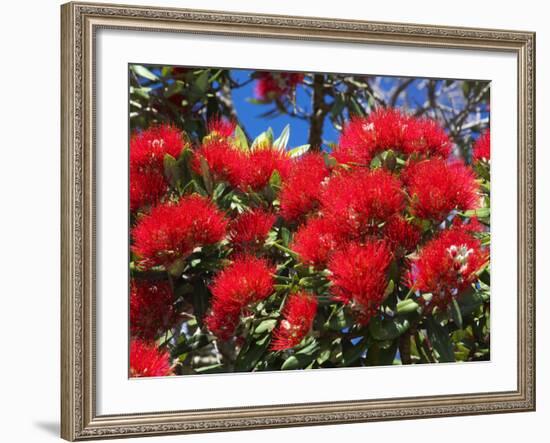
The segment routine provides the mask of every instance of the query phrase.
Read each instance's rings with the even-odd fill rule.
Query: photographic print
[[[490,360],[490,81],[394,77],[379,75],[271,71],[129,64],[129,148],[130,264],[129,294],[130,318],[129,375],[136,377],[484,361]]]

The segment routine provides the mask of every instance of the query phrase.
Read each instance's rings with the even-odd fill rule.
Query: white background
[[[335,44],[259,39],[100,30],[97,35],[97,170],[100,175],[97,179],[97,238],[99,247],[97,253],[97,383],[97,411],[99,415],[109,414],[259,405],[468,393],[513,390],[517,388],[517,358],[509,346],[517,340],[516,329],[511,327],[517,320],[517,260],[511,252],[516,246],[517,219],[508,215],[516,212],[517,128],[517,58],[514,54],[367,45]],[[127,364],[128,328],[127,320],[127,241],[127,177],[121,174],[127,167],[127,129],[121,122],[127,121],[127,93],[128,63],[142,60],[156,64],[185,64],[196,66],[215,63],[220,66],[294,69],[307,72],[337,69],[341,72],[380,73],[395,75],[491,79],[491,138],[493,145],[491,185],[492,239],[491,362],[480,363],[382,368],[348,368],[344,370],[282,371],[257,374],[228,374],[193,377],[164,377],[156,379],[128,379]],[[425,377],[430,383],[410,383]]]
[[[59,424],[59,96],[59,2],[42,0],[12,3],[4,7],[0,25],[2,57],[0,107],[1,136],[0,187],[2,199],[0,250],[2,276],[1,313],[0,403],[2,410],[2,440],[7,441],[56,441]],[[276,441],[305,439],[320,441],[363,439],[391,441],[402,439],[408,442],[459,442],[489,439],[501,442],[524,440],[531,435],[546,434],[545,420],[550,412],[550,384],[546,377],[550,368],[546,342],[550,327],[544,316],[550,307],[543,280],[547,266],[544,252],[550,245],[550,234],[544,229],[550,209],[546,190],[550,185],[550,177],[543,169],[550,161],[550,138],[543,123],[550,121],[550,114],[545,104],[550,97],[550,88],[544,80],[550,78],[550,68],[547,55],[550,45],[550,32],[547,27],[543,1],[525,0],[520,3],[462,1],[446,8],[438,1],[401,1],[366,3],[349,0],[335,2],[277,0],[257,2],[212,0],[158,1],[160,5],[364,19],[532,30],[537,32],[537,48],[538,160],[538,278],[538,409],[537,413],[438,419],[233,433],[155,438],[146,441],[173,441],[216,442],[221,438],[228,442]]]

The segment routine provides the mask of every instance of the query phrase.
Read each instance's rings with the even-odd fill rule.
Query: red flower
[[[292,93],[298,84],[302,83],[305,75],[298,73],[287,73],[265,72],[256,72],[257,81],[255,87],[255,96],[261,100],[271,101],[280,97],[288,95]]]
[[[452,298],[466,288],[477,279],[476,273],[488,261],[488,254],[481,246],[480,241],[472,235],[470,225],[458,225],[444,231],[437,236],[430,240],[422,249],[417,258],[411,262],[411,267],[406,280],[407,286],[426,293],[432,293],[432,301],[435,305],[443,307],[448,305]]]
[[[131,341],[130,346],[130,377],[153,377],[173,375],[170,362],[170,356],[168,352],[157,349],[154,343],[150,343],[137,339]]]
[[[133,134],[130,143],[130,210],[135,211],[144,206],[157,204],[161,198],[169,189],[169,185],[164,176],[164,157],[167,153],[177,158],[185,145],[181,131],[175,127],[168,125],[154,126],[145,131]]]
[[[131,284],[130,307],[130,327],[132,336],[138,336],[144,339],[153,340],[161,333],[173,327],[177,324],[179,316],[173,305],[174,298],[172,290],[168,282],[162,281],[156,282],[141,280],[132,280]]]
[[[446,133],[435,121],[427,119],[418,119],[406,115],[396,109],[389,108],[375,110],[367,117],[356,117],[351,120],[342,131],[338,146],[333,154],[340,163],[356,163],[368,166],[376,155],[387,150],[393,150],[408,155],[415,153],[422,155],[438,155],[446,157],[450,154],[451,143]]]
[[[210,173],[215,181],[227,181],[234,187],[239,184],[238,178],[240,177],[246,157],[244,153],[233,146],[229,140],[217,137],[211,139],[200,147],[194,154],[191,162],[191,166],[195,173],[202,175],[201,157],[207,163]]]
[[[386,274],[391,261],[391,252],[385,242],[371,240],[364,244],[352,243],[342,250],[335,253],[329,264],[329,269],[332,274],[329,278],[334,284],[332,290],[337,299],[350,305],[358,314],[359,323],[366,324],[377,311],[382,302],[387,284]]]
[[[238,250],[245,249],[253,250],[262,245],[275,221],[276,217],[272,214],[259,210],[254,210],[240,215],[230,224],[230,238]]]
[[[230,338],[233,334],[241,311],[251,304],[267,298],[273,291],[273,275],[275,268],[269,265],[267,261],[250,255],[244,255],[235,259],[233,263],[220,272],[215,278],[210,287],[212,294],[212,307],[206,322],[210,330],[221,339],[225,340]]]
[[[172,125],[161,125],[154,126],[145,131],[133,134],[130,141],[130,168],[136,170],[142,171],[151,167],[162,171],[163,166],[164,156],[168,154],[176,158],[179,156],[185,145],[181,130]]]
[[[417,226],[407,221],[401,216],[395,216],[390,218],[383,228],[383,233],[385,237],[389,242],[394,250],[400,254],[406,253],[414,250],[417,246],[421,237],[421,231]]]
[[[329,175],[329,170],[325,163],[323,155],[310,153],[300,157],[294,161],[288,178],[285,182],[280,193],[281,210],[281,214],[287,221],[294,221],[299,219],[311,212],[317,209],[321,192],[321,184],[325,178]]]
[[[144,172],[132,169],[130,171],[130,207],[131,211],[135,211],[145,206],[157,204],[169,189],[169,185],[162,171],[152,170]]]
[[[467,210],[476,208],[479,201],[478,191],[479,187],[472,170],[461,162],[447,163],[444,159],[435,158],[433,159],[409,164],[403,171],[402,177],[407,186],[409,195],[411,199],[411,209],[413,214],[420,218],[431,219],[439,222],[446,218],[452,210]]]
[[[385,221],[402,210],[405,202],[404,196],[399,179],[390,173],[382,169],[377,169],[372,171],[360,169],[349,173],[333,176],[324,189],[321,197],[322,213],[344,232],[352,238],[361,238],[372,233],[378,224]]]
[[[487,130],[477,139],[473,147],[473,159],[476,161],[486,160],[486,161],[490,160],[490,132],[491,131]]]
[[[271,344],[271,350],[278,351],[289,349],[298,345],[308,333],[311,328],[316,314],[317,306],[317,299],[313,295],[306,292],[300,292],[290,296],[284,307],[283,314],[284,319],[280,322],[278,327],[273,334],[273,340]]]
[[[406,141],[406,133],[409,123],[409,118],[396,109],[387,108],[389,109],[380,109],[373,112],[367,117],[354,117],[350,121],[344,128],[341,134],[338,147],[335,151],[333,155],[339,162],[344,163],[354,162],[367,166],[369,166],[376,154],[390,149],[398,151],[402,151]]]
[[[339,246],[342,240],[341,234],[337,228],[331,221],[324,218],[311,218],[307,220],[306,224],[299,227],[294,236],[291,248],[299,255],[301,260],[305,263],[319,268],[325,266],[331,255]]]
[[[222,213],[207,199],[194,195],[188,197],[184,197],[176,204],[165,203],[154,208],[150,214],[142,217],[133,229],[132,234],[134,244],[131,250],[142,258],[142,265],[148,267],[159,265],[170,266],[176,260],[185,258],[197,247],[214,244],[224,239],[226,231],[227,223]]]
[[[255,150],[246,156],[240,168],[235,169],[231,178],[231,183],[235,186],[246,192],[250,189],[257,191],[265,187],[268,183],[274,171],[278,171],[283,180],[288,176],[291,166],[290,157],[287,152],[270,147],[263,147]]]
[[[445,130],[434,120],[425,118],[423,119],[417,119],[409,118],[410,129],[406,131],[405,142],[403,147],[405,154],[417,154],[423,156],[438,156],[446,158],[451,154],[451,148],[452,144]]]
[[[228,138],[232,136],[234,132],[236,127],[236,122],[221,118],[215,118],[209,121],[207,125],[210,137],[217,136],[223,138]]]

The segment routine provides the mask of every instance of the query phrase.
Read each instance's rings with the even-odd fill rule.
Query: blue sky
[[[296,147],[307,143],[308,139],[309,125],[307,121],[283,115],[272,118],[260,117],[263,113],[273,108],[274,104],[256,104],[248,102],[248,98],[254,98],[254,93],[255,81],[240,88],[234,89],[232,93],[234,105],[240,120],[243,124],[251,137],[255,137],[270,127],[272,128],[276,138],[286,125],[290,123],[291,129],[289,143],[289,147]],[[311,111],[311,100],[302,87],[298,85],[296,93],[296,99],[300,106],[307,111]],[[336,141],[338,137],[338,133],[328,119],[325,121],[323,135],[324,139],[330,141]],[[241,83],[249,79],[250,74],[255,71],[245,70],[236,70],[231,70],[232,78]]]

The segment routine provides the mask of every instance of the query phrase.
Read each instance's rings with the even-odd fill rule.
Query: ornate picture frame
[[[61,236],[62,240],[61,365],[61,436],[69,441],[114,437],[205,432],[404,419],[529,411],[535,411],[535,34],[531,32],[481,29],[282,16],[84,3],[74,2],[61,7],[62,27],[62,115]],[[517,56],[518,197],[517,292],[517,389],[503,392],[484,392],[447,395],[290,404],[271,406],[241,407],[101,415],[96,413],[96,248],[96,167],[95,36],[99,29],[271,38],[339,43],[373,44],[446,49],[467,49],[510,53]]]

